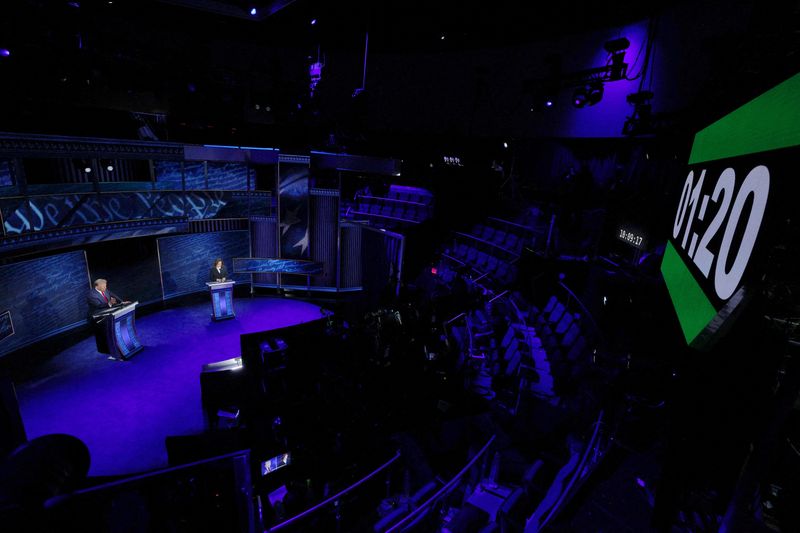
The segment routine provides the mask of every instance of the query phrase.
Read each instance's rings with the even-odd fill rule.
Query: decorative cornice
[[[279,163],[289,163],[310,164],[310,156],[295,155],[285,154],[279,154]]]
[[[127,140],[54,136],[44,135],[0,133],[0,155],[7,157],[54,157],[77,158],[144,159],[183,160],[184,145],[175,143],[163,143]]]

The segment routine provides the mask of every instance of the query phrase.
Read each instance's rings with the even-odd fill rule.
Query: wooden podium
[[[135,309],[138,301],[129,304],[112,307],[92,314],[97,350],[101,353],[110,354],[113,358],[124,360],[128,359],[143,348],[138,338],[135,325]]]
[[[230,280],[221,282],[207,282],[206,284],[209,288],[211,297],[212,311],[212,317],[215,321],[233,318],[235,318],[233,303],[233,288],[235,281]]]

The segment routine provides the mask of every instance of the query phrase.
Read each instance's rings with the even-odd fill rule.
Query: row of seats
[[[493,254],[491,249],[487,248],[485,251],[462,242],[455,245],[452,249],[448,250],[448,255],[461,263],[466,264],[480,274],[486,274],[499,285],[504,286],[513,282],[516,277],[517,271],[516,265]]]
[[[488,401],[500,401],[516,396],[507,406],[517,410],[522,396],[537,398],[552,405],[558,405],[561,392],[560,384],[569,379],[571,364],[576,366],[590,362],[589,332],[584,330],[582,316],[556,296],[551,296],[541,308],[531,304],[518,292],[489,300],[484,307],[466,313],[460,325],[451,329],[456,345],[460,346],[464,363],[467,367],[467,386],[472,392]],[[562,501],[562,496],[580,472],[578,466],[585,449],[581,442],[573,438],[568,444],[567,455],[560,459],[536,460],[513,478],[503,479],[492,492],[495,497],[502,495],[501,502],[490,503],[481,487],[468,488],[462,504],[446,512],[444,530],[454,533],[469,531],[491,532],[504,531],[539,530]],[[516,391],[503,391],[503,386],[515,387]]]
[[[519,378],[518,387],[518,395],[531,393],[552,403],[557,403],[561,389],[556,387],[556,383],[562,386],[569,386],[588,356],[588,344],[582,326],[580,314],[569,311],[565,305],[553,295],[541,311],[534,306],[525,307],[524,302],[519,302],[520,314],[525,322],[521,324],[510,324],[504,340],[506,368],[506,375],[516,374]]]
[[[587,331],[580,313],[573,310],[554,295],[549,298],[542,309],[528,303],[520,293],[516,292],[492,302],[487,310],[476,309],[465,314],[464,327],[453,329],[464,358],[472,361],[473,371],[469,382],[472,391],[488,400],[493,399],[498,391],[497,386],[503,387],[509,410],[516,411],[522,398],[533,396],[555,405],[559,403],[563,391],[569,388],[591,362],[590,344],[591,330]]]
[[[518,255],[521,253],[523,247],[531,238],[523,234],[525,232],[519,231],[509,230],[505,228],[496,228],[490,225],[478,224],[472,230],[470,234],[478,239],[492,244],[507,251],[511,254]]]
[[[524,246],[534,244],[534,232],[515,223],[489,217],[485,221],[475,226],[469,234],[455,233],[453,245],[444,251],[445,259],[437,266],[442,280],[449,284],[456,276],[455,270],[460,266],[468,266],[476,275],[471,278],[479,278],[482,287],[504,287],[513,283],[517,276],[518,270],[516,263]]]
[[[387,195],[387,198],[419,203],[430,207],[433,203],[433,195],[430,191],[421,188],[397,185],[392,184],[389,188]]]
[[[357,200],[355,213],[359,215],[375,215],[400,221],[419,223],[431,217],[431,210],[430,206],[421,205],[395,201],[383,198],[375,198],[359,197]]]

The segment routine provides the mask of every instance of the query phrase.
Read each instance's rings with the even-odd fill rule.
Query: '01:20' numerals
[[[746,268],[756,241],[763,218],[769,192],[770,176],[768,168],[762,164],[752,169],[745,178],[734,201],[733,196],[736,184],[736,174],[733,168],[726,168],[719,177],[711,195],[700,196],[706,172],[702,169],[698,181],[694,183],[695,172],[690,170],[683,188],[673,227],[673,238],[686,252],[707,279],[714,265],[714,285],[717,296],[724,301],[730,298],[738,287]],[[749,217],[733,261],[729,261],[736,229],[747,201],[752,194],[753,198]],[[701,238],[691,231],[695,219],[703,221],[710,201],[720,206]],[[730,211],[717,256],[707,247],[720,229]]]

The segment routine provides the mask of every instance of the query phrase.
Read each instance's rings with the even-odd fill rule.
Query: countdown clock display
[[[680,194],[674,208],[674,215],[661,269],[687,343],[696,348],[708,348],[723,335],[753,292],[764,269],[765,253],[770,243],[770,228],[772,221],[790,210],[796,187],[792,185],[800,162],[800,75],[797,75],[729,114],[696,135]]]

